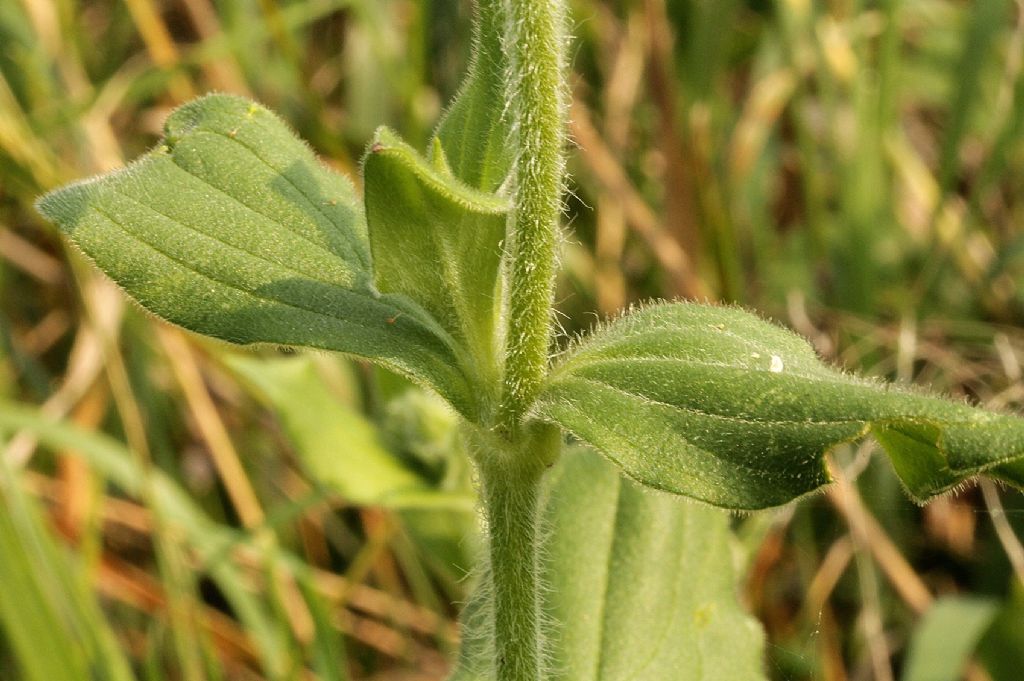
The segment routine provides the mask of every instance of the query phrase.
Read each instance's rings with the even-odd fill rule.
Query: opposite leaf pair
[[[685,593],[672,579],[682,558],[700,551],[679,549],[679,500],[643,494],[563,443],[563,430],[589,443],[641,484],[731,508],[753,509],[785,503],[828,482],[823,457],[833,445],[873,433],[886,448],[911,495],[924,499],[983,471],[1024,487],[1024,421],[854,378],[824,366],[804,340],[737,309],[681,303],[651,305],[614,321],[548,363],[552,284],[564,141],[565,3],[554,0],[490,0],[479,3],[473,67],[425,159],[385,129],[378,133],[365,160],[363,202],[346,179],[326,170],[274,114],[244,99],[216,94],[187,104],[169,117],[164,142],[128,169],[52,192],[38,204],[103,270],[149,310],[188,329],[234,342],[310,346],[362,357],[407,376],[440,394],[465,421],[467,440],[473,442],[489,536],[481,637],[488,645],[474,680],[535,681],[554,677],[548,657],[570,670],[568,648],[582,641],[576,663],[601,665],[586,679],[644,675],[644,662],[595,652],[592,630],[578,620],[588,602],[560,603],[576,586],[565,579],[584,561],[577,544],[607,529],[609,573],[588,583],[629,585],[614,602],[693,645],[657,647],[651,654],[670,668],[702,641],[701,634],[673,625],[676,616],[702,618],[699,602],[658,612],[636,608],[629,589],[662,583],[651,604]],[[549,546],[555,565],[561,545],[570,559],[547,575],[540,546]],[[629,652],[634,639],[629,631],[617,631],[611,644]],[[550,635],[549,611],[567,626],[559,638]],[[600,626],[628,621],[610,606]],[[615,517],[584,523],[587,512],[611,510]],[[551,541],[539,529],[547,513],[554,516]],[[648,559],[668,544],[664,565]],[[658,579],[643,580],[645,566],[655,566]],[[566,449],[554,476],[544,474]]]
[[[502,195],[472,188],[454,177],[438,141],[430,163],[388,131],[380,131],[365,161],[365,214],[348,180],[326,169],[274,114],[242,98],[214,94],[181,107],[167,121],[165,139],[155,150],[120,172],[68,186],[44,197],[38,205],[106,272],[147,309],[190,330],[239,343],[271,343],[329,349],[370,359],[434,389],[471,423],[491,424],[502,370],[500,341],[501,249],[508,206]],[[910,494],[922,500],[983,472],[1024,487],[1024,421],[849,376],[823,365],[805,340],[737,309],[673,302],[632,311],[576,345],[557,362],[527,417],[556,424],[598,448],[641,483],[729,508],[753,509],[782,504],[828,482],[822,458],[830,447],[871,433],[884,445]],[[480,184],[496,189],[494,178]]]

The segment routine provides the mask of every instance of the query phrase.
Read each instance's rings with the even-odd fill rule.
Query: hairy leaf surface
[[[498,277],[508,204],[506,199],[472,189],[447,173],[447,168],[433,168],[393,132],[380,128],[364,162],[366,212],[377,286],[382,292],[403,294],[425,307],[468,352],[463,372],[480,377],[479,385],[496,384],[498,348],[495,336],[500,304]]]
[[[444,158],[443,162],[438,158],[436,145],[432,160],[449,166],[453,174],[468,185],[485,192],[495,192],[505,180],[512,162],[508,143],[509,119],[506,113],[505,58],[501,43],[502,27],[498,2],[477,2],[474,41],[469,70],[457,97],[446,113],[437,131],[437,136]]]
[[[604,327],[569,351],[555,368],[534,409],[534,416],[560,425],[606,454],[634,479],[651,486],[733,509],[755,509],[778,505],[812,491],[829,481],[823,455],[834,445],[872,434],[883,445],[911,496],[922,501],[982,472],[1024,487],[1024,420],[921,394],[911,389],[855,377],[824,365],[807,342],[792,333],[738,309],[676,302],[640,309]]]
[[[756,622],[742,611],[737,601],[728,517],[720,511],[646,489],[621,475],[615,467],[590,450],[579,447],[568,450],[548,478],[545,498],[545,612],[557,625],[549,641],[550,673],[546,678],[568,681],[621,681],[625,679],[692,679],[696,681],[751,681],[764,678],[761,668],[762,634]],[[466,647],[452,681],[481,681],[489,678],[490,648],[487,639],[487,601],[478,594],[464,612]]]
[[[465,380],[457,368],[450,338],[425,311],[404,296],[381,294],[374,289],[365,220],[350,181],[319,164],[311,151],[272,112],[243,98],[212,94],[177,109],[166,122],[164,140],[153,150],[123,170],[58,189],[39,200],[39,210],[60,226],[91,259],[148,310],[185,328],[236,343],[274,343],[315,347],[367,357],[432,387],[464,411],[471,402]]]

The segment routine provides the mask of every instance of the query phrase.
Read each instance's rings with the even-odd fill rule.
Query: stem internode
[[[508,318],[505,373],[501,420],[508,433],[514,433],[521,418],[538,391],[547,370],[557,238],[564,170],[565,115],[564,56],[566,39],[564,33],[564,3],[559,0],[492,0],[503,2],[505,19],[505,45],[508,58],[508,99],[512,122],[511,145],[515,158],[513,168],[513,206],[509,223]]]

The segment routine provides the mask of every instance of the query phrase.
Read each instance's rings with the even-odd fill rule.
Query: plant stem
[[[494,662],[490,678],[496,681],[540,681],[545,678],[544,627],[541,611],[539,504],[542,476],[560,453],[562,441],[561,430],[550,426],[536,425],[524,431],[519,441],[513,443],[487,429],[470,427],[463,431],[474,455],[478,470],[482,501],[488,527],[488,567],[485,575],[490,587],[491,636],[494,643]]]
[[[478,458],[482,495],[489,531],[489,576],[492,589],[493,637],[495,649],[494,674],[495,681],[539,681],[545,677],[538,546],[539,498],[542,473],[558,454],[561,434],[554,428],[522,429],[521,420],[539,389],[547,371],[555,264],[555,252],[564,170],[565,115],[564,50],[564,0],[484,0],[504,18],[503,41],[507,56],[507,84],[514,162],[512,170],[512,206],[508,231],[508,285],[505,372],[499,422],[509,440],[494,434],[480,434]]]
[[[546,373],[551,329],[550,319],[555,269],[555,250],[564,174],[565,111],[564,54],[564,0],[489,0],[503,3],[505,22],[505,45],[508,57],[508,99],[512,122],[511,142],[515,157],[513,172],[513,206],[508,234],[509,248],[508,324],[504,393],[500,417],[508,432],[514,433],[520,418],[534,398]]]
[[[482,474],[482,490],[489,532],[489,575],[492,589],[494,652],[494,678],[498,681],[538,681],[543,678],[543,636],[541,627],[538,552],[538,504],[542,467],[524,466],[511,470],[493,470]]]

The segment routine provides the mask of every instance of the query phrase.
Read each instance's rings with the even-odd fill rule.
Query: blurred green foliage
[[[0,2],[0,421],[4,462],[0,484],[0,678],[11,681],[134,675],[144,679],[442,679],[474,553],[467,467],[453,443],[450,416],[401,379],[328,356],[298,357],[267,347],[265,371],[235,351],[169,330],[130,305],[65,245],[31,208],[36,196],[64,181],[114,168],[152,146],[170,108],[212,89],[250,95],[277,111],[329,163],[357,180],[359,160],[375,126],[384,122],[421,148],[466,68],[471,10],[467,0],[125,0],[7,0]],[[678,295],[737,302],[765,311],[809,337],[822,354],[873,375],[912,380],[997,408],[1019,410],[1024,402],[1021,361],[1024,344],[1024,6],[1012,0],[832,0],[575,0],[571,176],[559,301],[567,334],[632,301]],[[887,463],[862,451],[837,451],[833,461],[854,483],[797,507],[734,521],[749,550],[741,592],[768,632],[768,673],[775,679],[887,679],[912,668],[917,645],[952,650],[964,640],[964,629],[941,626],[937,596],[980,599],[996,614],[963,654],[966,678],[1014,681],[1024,658],[1020,545],[1024,500],[1006,493],[1002,510],[973,487],[921,509],[906,501]],[[369,488],[348,489],[320,467],[343,423],[361,454],[424,485],[433,503],[376,506]],[[310,402],[292,414],[273,395],[294,389]]]

